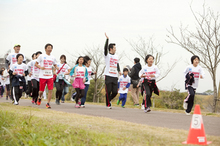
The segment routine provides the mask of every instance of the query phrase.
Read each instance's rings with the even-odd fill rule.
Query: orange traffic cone
[[[193,114],[190,128],[188,136],[187,141],[183,142],[183,144],[191,144],[206,145],[211,143],[212,142],[207,142],[204,128],[202,116],[200,111],[200,107],[199,105],[195,105],[194,114]]]

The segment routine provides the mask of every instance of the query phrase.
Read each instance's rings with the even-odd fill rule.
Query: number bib
[[[117,74],[117,66],[110,66],[109,69],[109,73],[113,74]]]
[[[52,76],[53,74],[52,73],[52,69],[47,69],[43,70],[43,75],[46,76]]]

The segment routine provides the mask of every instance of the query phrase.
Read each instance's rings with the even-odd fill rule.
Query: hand
[[[16,75],[18,73],[14,72],[13,71],[13,75]]]
[[[83,78],[83,83],[85,83],[86,79],[87,78]]]
[[[30,78],[32,76],[32,72],[30,72],[29,75]]]
[[[108,40],[109,38],[105,32],[105,35]]]
[[[95,72],[92,73],[95,74],[96,74],[96,70]]]
[[[41,70],[45,70],[45,67],[40,67]]]
[[[119,72],[120,75],[123,75],[121,74],[123,73]]]
[[[142,77],[146,77],[146,74],[142,74],[141,78]]]
[[[24,76],[25,76],[25,73],[21,74]]]
[[[200,76],[201,80],[203,77],[201,74]]]
[[[136,86],[139,87],[139,84]]]
[[[151,79],[152,77],[156,77],[155,76],[154,74],[150,74]]]
[[[124,87],[123,90],[126,90],[126,87]]]

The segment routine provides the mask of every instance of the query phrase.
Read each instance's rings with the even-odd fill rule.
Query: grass
[[[40,109],[31,107],[15,106],[8,103],[0,103],[0,145],[8,146],[25,145],[39,145],[43,146],[50,145],[68,146],[75,145],[142,145],[164,146],[171,145],[175,146],[182,145],[181,143],[187,139],[188,131],[149,126],[111,119],[102,117],[97,117],[54,111],[46,109]],[[216,146],[220,145],[220,137],[207,135],[208,141],[212,141],[212,145]]]

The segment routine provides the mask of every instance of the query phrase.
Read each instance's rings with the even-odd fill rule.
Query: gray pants
[[[133,84],[130,85],[131,95],[133,99],[134,104],[139,104],[139,87],[137,88],[133,88]]]

